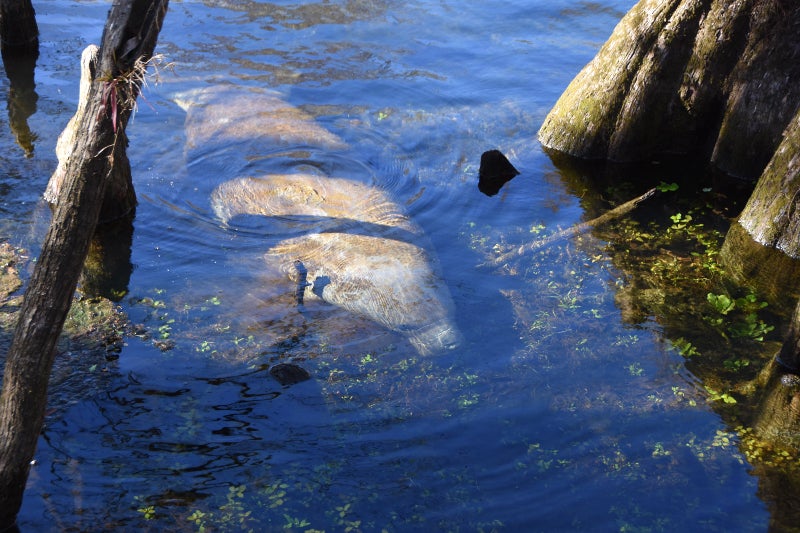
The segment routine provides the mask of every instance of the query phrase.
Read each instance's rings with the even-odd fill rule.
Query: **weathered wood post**
[[[69,158],[66,180],[54,213],[52,222],[27,289],[10,349],[7,355],[0,405],[0,530],[13,527],[20,507],[30,465],[44,418],[48,381],[54,358],[55,345],[71,302],[92,235],[96,227],[110,174],[115,164],[115,147],[125,139],[124,129],[139,91],[145,62],[151,57],[169,0],[114,0],[103,34],[97,73],[91,84],[88,108],[78,121],[77,130],[83,133],[76,140],[76,152]]]

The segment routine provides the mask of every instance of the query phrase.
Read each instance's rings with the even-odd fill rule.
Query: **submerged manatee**
[[[278,219],[289,217],[304,221],[311,232],[282,240],[264,255],[268,266],[284,273],[305,299],[320,299],[371,320],[405,336],[421,354],[431,354],[456,346],[460,339],[453,321],[453,305],[448,289],[435,270],[435,262],[425,249],[422,231],[406,217],[398,206],[379,189],[345,179],[303,174],[291,174],[237,179],[223,183],[213,192],[211,202],[216,215],[225,222],[238,215],[261,215]]]
[[[239,151],[247,143],[254,148],[248,156],[264,156],[264,146],[315,146],[332,150],[346,149],[346,143],[336,135],[318,124],[311,115],[281,99],[277,94],[259,89],[217,85],[186,92],[175,95],[174,100],[185,112],[186,149],[207,148],[218,143],[225,145],[235,143]]]

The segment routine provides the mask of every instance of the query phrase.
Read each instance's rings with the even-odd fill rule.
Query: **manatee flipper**
[[[293,263],[297,275],[296,290],[296,301],[299,308],[303,308],[304,298],[304,294],[307,286],[313,285],[307,281],[308,272],[301,260],[295,260]]]

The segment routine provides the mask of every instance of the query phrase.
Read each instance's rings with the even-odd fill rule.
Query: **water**
[[[138,203],[131,257],[133,269],[121,306],[150,337],[129,336],[117,361],[75,364],[74,379],[55,387],[20,518],[23,530],[196,530],[457,531],[764,530],[770,515],[732,432],[706,399],[706,392],[655,320],[627,323],[614,299],[622,275],[599,239],[588,235],[535,253],[513,273],[479,267],[495,241],[523,242],[542,229],[565,227],[590,217],[578,186],[561,175],[534,139],[540,123],[568,82],[599,48],[632,1],[379,2],[261,3],[172,1],[157,49],[174,68],[162,68],[161,83],[147,89],[128,134]],[[207,199],[218,183],[244,175],[299,171],[341,175],[386,190],[427,234],[452,297],[464,343],[454,352],[423,359],[404,338],[324,306],[302,315],[270,305],[262,255],[284,227],[249,218],[227,227],[215,218]],[[75,108],[80,50],[100,37],[108,6],[103,2],[58,0],[36,5],[42,45],[36,73],[38,109],[28,122],[37,136],[33,157],[25,158],[5,127],[0,130],[6,173],[0,197],[5,238],[36,253],[49,215],[38,199],[55,164],[54,141]],[[201,87],[268,88],[346,144],[330,151],[315,146],[230,142],[186,149],[185,114],[175,99]],[[501,149],[522,173],[492,198],[481,195],[476,186],[481,152]],[[310,381],[284,388],[270,377],[267,367],[281,361],[296,361],[313,374]]]

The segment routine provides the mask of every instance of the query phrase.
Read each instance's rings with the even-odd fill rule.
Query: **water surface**
[[[20,518],[21,528],[36,531],[121,529],[182,530],[468,531],[763,530],[770,517],[731,432],[656,320],[626,321],[614,297],[622,276],[597,236],[562,242],[529,257],[512,272],[480,267],[494,243],[517,243],[588,218],[582,198],[545,155],[534,137],[545,115],[577,71],[593,56],[633,1],[386,2],[362,0],[309,3],[208,1],[172,1],[157,49],[173,67],[161,69],[161,82],[146,90],[129,129],[129,153],[139,200],[131,257],[133,269],[121,306],[150,336],[128,338],[118,360],[74,366],[80,380],[55,387]],[[453,298],[464,344],[453,352],[422,359],[403,338],[326,307],[302,315],[265,306],[261,257],[278,230],[255,219],[227,227],[214,217],[208,198],[218,183],[241,176],[302,170],[342,176],[385,189],[425,231]],[[37,137],[33,157],[26,158],[5,128],[0,134],[5,172],[0,198],[3,237],[36,253],[49,215],[39,199],[56,161],[51,149],[76,104],[79,53],[86,44],[99,41],[108,6],[105,2],[56,0],[36,5],[42,44],[36,75],[39,108],[29,122]],[[346,147],[221,144],[187,150],[181,95],[219,85],[270,90],[344,141]],[[494,197],[485,196],[476,189],[480,154],[499,148],[521,172]],[[266,372],[271,364],[296,361],[313,375],[310,381],[283,388]]]

